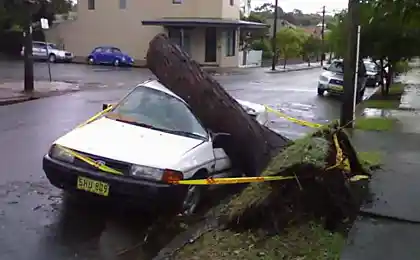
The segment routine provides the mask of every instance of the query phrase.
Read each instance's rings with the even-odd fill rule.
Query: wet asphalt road
[[[120,69],[92,67],[80,65],[54,64],[53,71],[54,79],[65,81],[76,81],[82,84],[90,84],[91,88],[87,88],[83,91],[62,96],[46,98],[13,105],[0,107],[0,195],[0,259],[5,260],[102,259],[149,259],[150,255],[147,249],[138,246],[143,240],[151,220],[138,210],[111,204],[82,202],[69,199],[48,183],[42,170],[42,157],[53,141],[101,109],[102,103],[114,102],[120,98],[134,85],[151,76],[147,70],[135,69]],[[215,77],[235,97],[276,107],[291,116],[322,123],[339,117],[339,101],[329,97],[321,98],[316,96],[316,81],[321,69],[314,69],[305,71],[276,74],[268,74],[258,70],[248,74]],[[273,121],[272,126],[288,136],[294,138],[310,130],[290,123],[272,116]],[[21,78],[20,63],[13,63],[5,69],[0,69],[0,77],[4,80],[15,80]],[[36,65],[36,77],[41,80],[46,64]],[[136,248],[133,252],[117,255],[121,252],[132,247]],[[104,86],[96,89],[95,84]]]

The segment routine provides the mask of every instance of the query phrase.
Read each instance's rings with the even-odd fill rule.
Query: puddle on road
[[[148,213],[135,206],[117,201],[111,201],[93,197],[64,195],[60,190],[51,187],[47,182],[39,183],[18,182],[0,186],[0,234],[13,234],[13,236],[0,236],[0,260],[25,259],[41,260],[70,259],[134,259],[150,260],[178,234],[201,219],[195,218],[172,217],[162,214]],[[203,213],[233,192],[231,188],[227,193],[217,193],[216,197],[208,198],[201,210]]]

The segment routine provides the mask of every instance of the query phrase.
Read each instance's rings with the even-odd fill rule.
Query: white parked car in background
[[[229,158],[219,144],[222,137],[226,138],[225,134],[209,132],[192,112],[185,101],[155,80],[145,82],[137,86],[117,104],[104,110],[103,114],[93,121],[75,129],[56,140],[43,160],[43,168],[50,182],[55,186],[65,190],[80,190],[98,195],[116,197],[124,196],[136,198],[139,204],[150,204],[164,208],[169,205],[186,214],[192,214],[200,201],[204,186],[194,186],[172,185],[167,182],[176,180],[234,176]],[[262,124],[267,123],[267,113],[264,106],[244,101],[239,101],[249,114]]]
[[[71,62],[73,60],[74,56],[71,52],[64,50],[58,48],[55,44],[51,43],[42,42],[38,41],[34,41],[32,46],[33,58],[39,60],[48,60],[48,61],[53,63],[59,61],[67,62]],[[22,58],[24,55],[24,47],[22,47],[21,54]]]

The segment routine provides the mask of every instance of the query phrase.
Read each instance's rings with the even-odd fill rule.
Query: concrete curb
[[[314,66],[300,68],[296,68],[288,69],[286,67],[285,71],[284,69],[278,70],[273,71],[271,70],[266,71],[266,73],[272,74],[283,73],[297,71],[311,70],[312,69],[322,68],[322,66],[318,65]]]
[[[25,97],[16,97],[10,98],[0,99],[0,106],[5,106],[20,103],[32,100],[39,99],[35,97],[23,96]]]

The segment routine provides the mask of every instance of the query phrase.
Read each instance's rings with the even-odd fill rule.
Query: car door
[[[33,55],[36,58],[47,58],[47,54],[46,45],[41,43],[33,43],[32,49]]]
[[[112,51],[112,48],[103,48],[102,55],[103,59],[103,63],[105,63],[109,64],[113,62],[114,60],[114,55]]]

